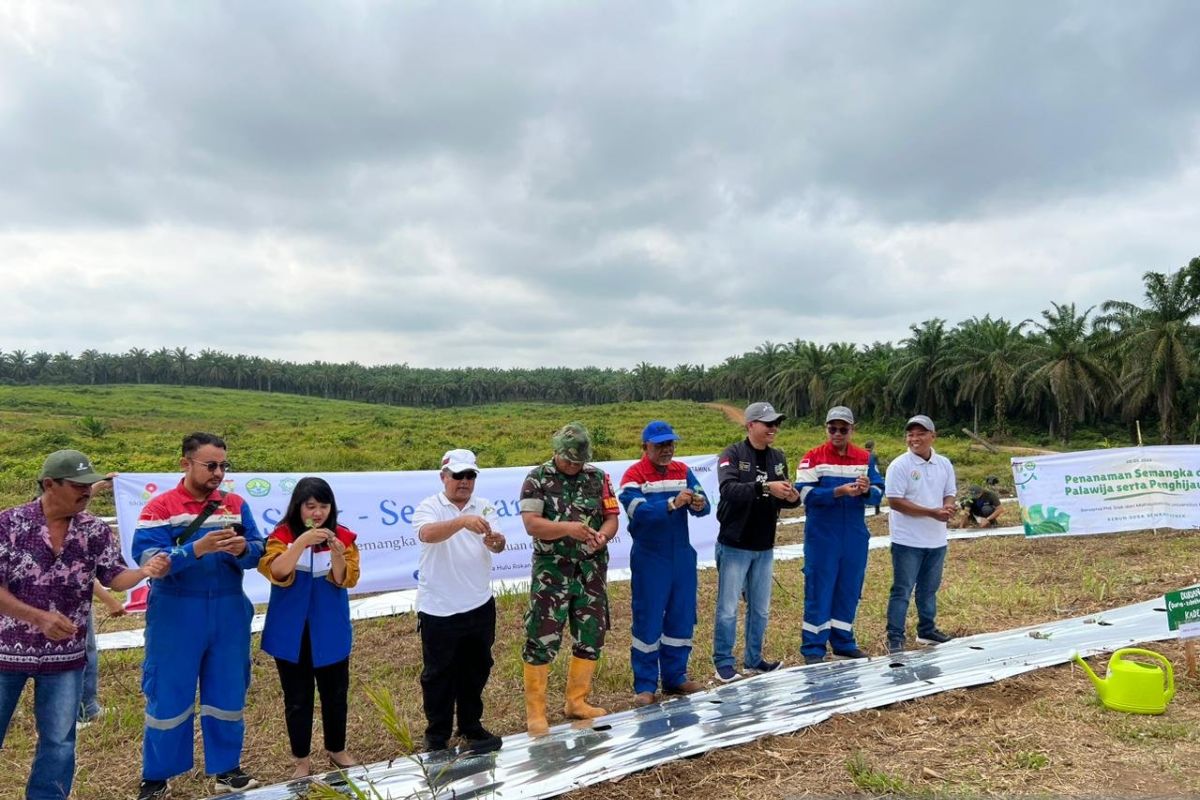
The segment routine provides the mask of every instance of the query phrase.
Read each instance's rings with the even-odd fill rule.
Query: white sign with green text
[[[1093,534],[1159,528],[1191,529],[1200,527],[1200,445],[1138,447],[1088,451],[1012,459],[1013,475],[1026,536]]]

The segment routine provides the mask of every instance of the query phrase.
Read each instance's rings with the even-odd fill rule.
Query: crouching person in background
[[[492,555],[503,552],[507,540],[499,529],[499,518],[490,501],[473,494],[479,471],[473,451],[455,448],[443,456],[440,475],[444,490],[423,500],[413,512],[412,525],[421,544],[417,602],[423,658],[421,684],[427,725],[424,746],[429,752],[448,748],[456,712],[459,735],[466,741],[466,751],[485,752],[501,748],[501,739],[482,727],[483,702],[482,695],[493,665],[492,648],[495,639],[496,607],[490,584]]]
[[[286,725],[295,766],[293,780],[309,775],[315,688],[320,692],[324,746],[330,760],[336,768],[347,768],[358,763],[346,751],[347,704],[352,633],[347,590],[357,584],[360,573],[359,555],[355,544],[356,534],[337,523],[337,505],[330,485],[322,478],[308,477],[299,480],[292,493],[284,519],[269,536],[258,569],[272,584],[261,649],[274,657],[283,690]]]

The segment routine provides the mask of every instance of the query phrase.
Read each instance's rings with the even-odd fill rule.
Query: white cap
[[[855,419],[851,409],[845,406],[835,406],[828,411],[826,418],[826,423],[834,421],[843,421],[851,425],[855,425]]]
[[[477,465],[476,456],[472,451],[465,449],[455,449],[446,452],[443,457],[441,465],[441,469],[450,471],[452,473],[457,473],[469,470],[478,472],[479,468]]]
[[[930,432],[934,432],[936,429],[934,424],[929,416],[923,414],[919,414],[910,418],[907,422],[905,426],[906,431],[913,426],[917,425]]]

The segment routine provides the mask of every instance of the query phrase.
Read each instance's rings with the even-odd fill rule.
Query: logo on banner
[[[1014,478],[1016,487],[1021,487],[1037,479],[1036,470],[1038,465],[1033,461],[1026,461],[1014,465]]]
[[[294,478],[284,478],[279,483],[279,487],[282,492],[289,494],[293,491],[297,482]]]
[[[246,482],[245,486],[247,493],[254,497],[263,497],[270,493],[271,485],[269,481],[261,478],[252,478]]]
[[[1069,532],[1070,526],[1070,515],[1051,506],[1045,506],[1038,504],[1022,510],[1022,520],[1026,535],[1030,536]]]
[[[232,492],[235,487],[235,482],[231,479],[227,479],[222,481],[221,486],[221,490],[226,493]]]
[[[141,499],[144,501],[148,501],[158,490],[157,484],[151,482],[146,484],[141,494]]]

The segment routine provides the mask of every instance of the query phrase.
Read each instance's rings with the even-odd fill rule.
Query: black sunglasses
[[[845,426],[841,426],[827,425],[827,429],[830,433],[839,434],[846,434],[850,432],[850,427]]]
[[[466,470],[468,471],[454,472],[450,473],[450,477],[455,480],[476,480],[478,473],[474,471]]]
[[[219,468],[223,471],[227,472],[232,468],[232,464],[227,461],[218,462],[214,461],[204,462],[189,458],[188,460],[194,463],[204,467],[210,472],[215,472]]]
[[[765,426],[769,428],[777,428],[781,425],[781,421],[777,420],[769,422],[760,420],[759,422]]]

